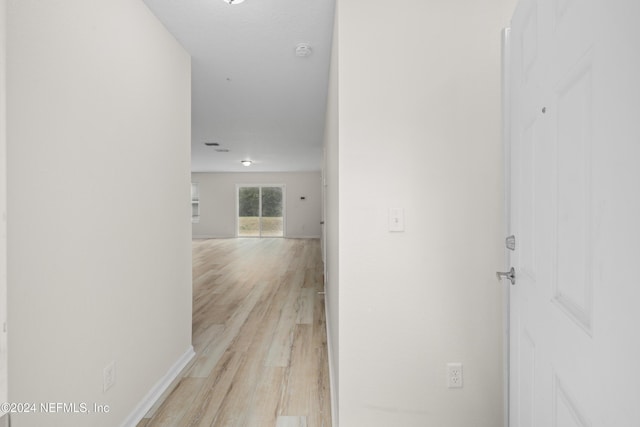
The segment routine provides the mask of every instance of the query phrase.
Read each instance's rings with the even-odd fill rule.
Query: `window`
[[[284,237],[284,185],[266,185],[262,186],[256,185],[239,185],[237,193],[238,197],[238,202],[237,233],[238,237]]]

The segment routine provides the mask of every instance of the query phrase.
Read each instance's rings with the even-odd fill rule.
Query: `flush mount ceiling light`
[[[243,2],[245,0],[222,0],[225,2],[231,5],[239,4]]]
[[[250,166],[252,165],[252,161],[250,160],[242,160],[241,163],[246,167]]]

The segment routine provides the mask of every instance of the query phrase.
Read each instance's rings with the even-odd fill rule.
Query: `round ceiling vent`
[[[296,45],[296,47],[295,52],[297,57],[308,57],[312,52],[310,47],[309,44],[305,43],[300,43]]]

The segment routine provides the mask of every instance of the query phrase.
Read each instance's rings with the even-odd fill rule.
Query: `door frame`
[[[502,239],[511,235],[511,135],[510,75],[511,47],[510,27],[505,27],[501,33],[501,102],[503,161],[503,195],[504,203],[503,207],[504,229]],[[504,279],[501,283],[503,287],[503,391],[503,408],[504,426],[508,427],[510,418],[510,298],[510,283]],[[511,264],[510,251],[504,246],[504,271],[508,270]]]
[[[262,184],[243,183],[235,185],[235,210],[234,214],[235,230],[235,238],[263,238],[261,228],[260,229],[259,236],[239,236],[239,189],[243,187],[257,187],[261,189],[263,187],[278,187],[282,189],[282,223],[283,231],[282,236],[270,236],[268,237],[281,238],[286,238],[286,184]],[[259,206],[259,211],[262,212],[261,190],[260,189]]]
[[[7,302],[7,289],[8,285],[7,276],[7,256],[8,252],[7,235],[7,131],[7,86],[6,82],[7,64],[6,40],[7,36],[7,0],[0,0],[0,401],[8,402],[8,361]],[[0,425],[8,425],[10,415],[0,410]]]

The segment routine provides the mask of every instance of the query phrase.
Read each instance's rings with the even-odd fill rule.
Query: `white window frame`
[[[238,238],[263,238],[261,226],[260,224],[259,236],[239,236],[239,189],[245,187],[256,187],[260,188],[259,205],[259,212],[262,213],[262,187],[278,187],[282,189],[282,204],[283,232],[282,236],[266,236],[270,238],[286,238],[286,186],[285,184],[236,184],[235,195],[235,209],[234,213],[235,223],[235,236]]]

